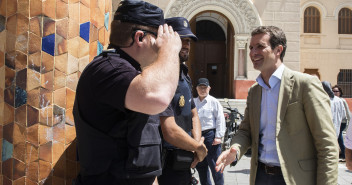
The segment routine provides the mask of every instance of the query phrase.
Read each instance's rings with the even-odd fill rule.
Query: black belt
[[[203,135],[211,131],[215,131],[217,129],[213,128],[215,129],[210,129],[202,131],[202,135]]]
[[[269,166],[259,161],[258,162],[258,166],[259,168],[264,169],[265,173],[271,175],[282,175],[281,167],[279,166]]]

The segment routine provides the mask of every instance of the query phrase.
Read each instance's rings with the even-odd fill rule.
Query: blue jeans
[[[208,150],[208,154],[205,159],[201,162],[197,164],[196,168],[198,172],[200,180],[201,185],[211,185],[210,175],[208,167],[210,167],[210,168],[213,178],[215,185],[222,185],[224,184],[224,180],[223,175],[221,172],[217,172],[215,171],[216,161],[218,157],[221,153],[221,144],[216,145],[212,145],[213,141],[215,137],[215,129],[201,135],[205,138],[204,143],[205,144]]]
[[[341,150],[340,157],[340,158],[345,159],[345,149],[343,137],[342,132],[346,127],[346,123],[341,123],[340,132],[338,139],[338,143]]]

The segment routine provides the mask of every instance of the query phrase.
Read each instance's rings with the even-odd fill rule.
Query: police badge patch
[[[181,95],[179,99],[179,105],[180,107],[184,107],[185,103],[185,99],[183,95]]]

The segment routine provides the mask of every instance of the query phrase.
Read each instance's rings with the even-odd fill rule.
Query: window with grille
[[[320,13],[318,9],[312,6],[307,8],[306,9],[304,13],[304,33],[320,33]]]
[[[352,10],[351,10],[347,8],[343,8],[339,11],[338,20],[338,33],[341,34],[352,34]]]
[[[343,93],[343,97],[346,98],[352,98],[352,69],[340,69],[340,71],[338,75],[337,83],[342,89]]]

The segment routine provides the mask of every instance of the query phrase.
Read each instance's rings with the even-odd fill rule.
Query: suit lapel
[[[277,119],[276,134],[277,136],[280,129],[281,124],[283,121],[287,108],[292,92],[292,90],[294,83],[293,74],[291,70],[286,67],[285,66],[281,80],[281,82],[278,100]]]
[[[253,92],[252,100],[253,106],[252,104],[253,112],[253,116],[252,114],[253,121],[253,125],[252,125],[254,137],[255,140],[259,141],[259,137],[260,123],[261,107],[262,89],[260,85],[258,83],[258,85],[254,87]]]

